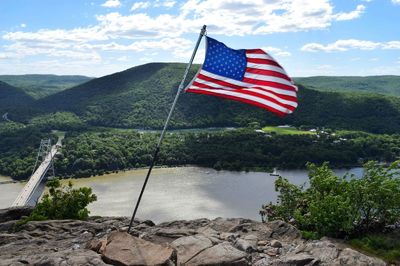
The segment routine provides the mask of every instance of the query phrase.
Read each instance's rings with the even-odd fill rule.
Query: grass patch
[[[350,245],[359,250],[379,257],[389,263],[394,263],[392,264],[400,265],[400,240],[399,242],[400,233],[395,234],[389,234],[391,235],[383,234],[371,234],[364,237],[350,240]]]
[[[281,127],[271,126],[267,126],[261,129],[267,133],[274,133],[280,135],[300,135],[315,134],[315,132],[306,131],[300,130],[294,127]]]

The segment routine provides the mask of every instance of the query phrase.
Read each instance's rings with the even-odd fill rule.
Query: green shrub
[[[97,200],[96,195],[92,193],[92,189],[87,187],[73,188],[72,182],[69,182],[68,185],[61,185],[60,180],[56,179],[47,182],[46,186],[49,188],[49,192],[45,194],[40,202],[38,203],[30,216],[20,221],[19,224],[23,224],[29,221],[36,220],[61,219],[76,219],[83,220],[88,218],[89,212],[87,208],[86,208],[88,204]]]
[[[362,178],[356,178],[352,176],[337,177],[326,163],[319,167],[313,164],[308,164],[309,176],[309,187],[297,186],[289,183],[287,179],[280,177],[275,183],[275,187],[278,194],[278,204],[265,204],[260,212],[263,220],[281,219],[295,224],[302,230],[314,232],[318,234],[336,237],[345,237],[361,235],[367,232],[382,230],[387,225],[393,224],[400,220],[400,181],[398,167],[400,163],[396,162],[388,167],[382,166],[375,162],[369,162],[364,165],[365,172]]]

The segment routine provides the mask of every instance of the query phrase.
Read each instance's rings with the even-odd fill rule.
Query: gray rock
[[[247,254],[235,248],[228,242],[224,242],[222,243],[207,249],[197,255],[188,261],[186,265],[243,265],[243,266],[248,264],[246,258]]]
[[[344,265],[365,266],[382,266],[386,265],[386,263],[380,259],[367,256],[357,251],[353,250],[349,248],[345,248],[340,254],[338,258],[333,262],[338,264],[339,265]]]
[[[116,265],[168,265],[176,263],[176,251],[170,247],[151,243],[133,236],[125,232],[112,232],[107,240],[107,245],[102,254],[104,262]]]
[[[0,223],[3,223],[8,221],[17,220],[21,219],[22,216],[29,216],[33,210],[33,207],[15,207],[11,208],[5,209],[0,209]]]
[[[57,266],[72,265],[88,265],[99,266],[108,265],[102,260],[100,255],[90,250],[78,250],[74,251],[70,250],[66,250],[59,252],[55,252],[44,254],[32,254],[29,256],[23,256],[10,259],[2,260],[0,261],[0,265],[53,265]]]
[[[293,226],[280,220],[278,220],[267,223],[268,227],[272,230],[271,235],[272,238],[279,239],[287,241],[292,241],[301,238],[301,234],[299,230]]]
[[[306,252],[317,258],[322,262],[320,263],[326,263],[328,264],[335,260],[338,256],[340,252],[340,250],[336,245],[329,241],[314,241],[307,243],[296,248],[295,252],[297,253],[302,252]]]
[[[282,257],[274,262],[272,265],[281,266],[300,266],[311,265],[315,265],[317,262],[313,256],[307,254],[301,253],[299,254],[292,254]]]
[[[220,233],[219,238],[222,240],[230,241],[232,242],[236,240],[240,235],[236,233],[232,233],[222,232],[224,233]]]
[[[271,265],[271,259],[269,257],[265,257],[257,261],[252,265],[256,266],[266,266]]]
[[[234,242],[234,246],[238,249],[246,252],[249,253],[253,251],[257,251],[257,247],[253,244],[243,239],[239,238]]]
[[[282,243],[277,240],[272,240],[270,243],[271,246],[273,247],[278,248],[282,247]]]
[[[156,231],[155,235],[160,236],[171,238],[175,238],[173,239],[179,238],[184,236],[188,236],[193,235],[197,233],[196,230],[183,228],[182,229],[168,228],[161,228],[157,231]]]
[[[213,246],[212,241],[206,237],[202,235],[194,235],[196,236],[192,236],[182,237],[176,240],[171,243],[171,246],[177,250],[178,265],[184,264],[186,263],[191,259],[202,251]]]

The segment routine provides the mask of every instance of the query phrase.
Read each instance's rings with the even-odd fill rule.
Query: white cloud
[[[14,32],[9,32],[3,35],[3,39],[10,41],[38,42],[50,42],[52,43],[70,41],[75,42],[96,41],[107,40],[108,38],[100,28],[101,27],[95,26],[97,27],[78,28],[70,30],[56,29],[54,30],[42,29],[36,32],[24,32],[20,31]]]
[[[400,4],[400,0],[392,0],[392,3],[398,5],[396,4]]]
[[[172,1],[166,0],[163,1],[157,0],[154,4],[155,7],[160,7],[160,6],[168,8],[172,8],[176,3],[176,1]]]
[[[265,34],[279,32],[289,32],[304,31],[316,29],[324,29],[330,26],[335,20],[355,19],[362,13],[364,6],[360,5],[356,10],[348,13],[341,12],[336,14],[333,10],[334,8],[331,2],[327,0],[316,0],[312,1],[302,0],[284,0],[280,1],[250,0],[188,0],[181,8],[182,14],[191,20],[190,25],[196,25],[198,28],[203,23],[209,26],[210,31],[226,35]]]
[[[105,51],[133,51],[140,52],[150,50],[168,50],[179,49],[184,50],[191,49],[193,45],[191,41],[181,38],[162,38],[164,39],[154,40],[155,41],[146,40],[136,41],[128,45],[119,44],[115,42],[104,44],[95,44],[93,45],[89,44],[85,44],[77,47],[84,49],[99,49]]]
[[[7,32],[1,36],[7,44],[4,47],[3,59],[10,54],[14,54],[20,58],[43,54],[48,59],[65,57],[70,60],[106,63],[107,54],[121,62],[118,58],[123,58],[121,53],[128,51],[142,53],[136,58],[158,58],[158,56],[150,56],[146,54],[158,51],[167,51],[175,59],[186,60],[190,57],[193,47],[193,41],[186,39],[186,34],[198,33],[203,24],[208,24],[208,31],[214,35],[220,34],[234,36],[253,35],[258,34],[262,35],[279,32],[292,32],[325,29],[337,21],[355,19],[364,13],[365,6],[361,5],[357,6],[353,11],[343,12],[334,8],[332,1],[328,0],[316,0],[312,1],[300,0],[196,0],[177,1],[171,0],[142,0],[134,3],[130,9],[135,13],[126,14],[115,12],[96,15],[96,22],[91,25],[67,29],[57,28],[42,29],[35,31],[22,30]],[[290,56],[290,52],[274,47],[265,47],[274,56]],[[104,0],[102,6],[107,7],[120,7],[122,1],[116,0]],[[196,62],[202,62],[205,53],[200,50],[196,58]],[[326,46],[319,44],[310,44],[315,49],[325,50]],[[146,13],[145,8],[160,7],[156,13],[150,12]],[[396,47],[400,44],[396,41],[386,43],[386,47]],[[171,7],[176,7],[172,12],[168,11]]]
[[[16,55],[12,53],[0,53],[0,60],[2,60],[16,58]]]
[[[11,45],[5,46],[6,50],[14,52],[15,57],[22,57],[38,55],[43,55],[51,57],[72,58],[76,59],[85,60],[97,61],[101,60],[101,56],[95,51],[80,51],[73,49],[71,45],[65,44],[64,45],[60,44],[53,44],[55,45],[47,44],[33,44],[33,45],[25,43],[18,42]]]
[[[341,12],[335,15],[336,20],[339,21],[352,20],[358,18],[363,14],[365,10],[365,6],[363,5],[358,5],[356,9],[357,10],[352,11],[348,13]]]
[[[106,2],[102,4],[103,7],[114,8],[120,7],[121,6],[121,2],[118,0],[107,0]]]
[[[25,23],[21,23],[20,26],[21,28],[25,28],[27,25]]]
[[[287,51],[285,51],[280,48],[268,46],[269,47],[263,47],[261,48],[272,56],[276,56],[285,57],[291,56],[291,53]]]
[[[150,2],[135,2],[132,6],[130,10],[133,11],[139,9],[145,9],[149,7],[150,7]]]
[[[309,43],[304,45],[301,49],[302,51],[313,52],[323,51],[324,52],[331,52],[346,51],[355,49],[362,50],[388,49],[400,49],[400,41],[378,42],[368,41],[364,40],[350,39],[345,40],[339,40],[333,43],[325,45],[317,43]]]

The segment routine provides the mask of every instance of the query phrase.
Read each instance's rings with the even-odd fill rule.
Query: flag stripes
[[[184,91],[193,93],[204,94],[226,98],[254,105],[268,110],[280,116],[292,113],[297,108],[297,89],[292,80],[286,73],[284,69],[269,55],[261,49],[245,50],[246,61],[247,63],[244,69],[244,75],[242,81],[219,74],[212,73],[203,69],[199,71],[193,80]]]

